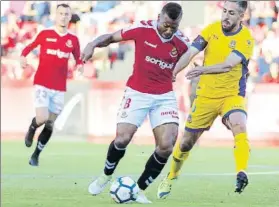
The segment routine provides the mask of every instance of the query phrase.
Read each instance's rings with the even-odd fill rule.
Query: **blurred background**
[[[75,62],[72,57],[69,62],[68,85],[68,92],[66,96],[65,107],[69,113],[64,113],[57,126],[57,136],[75,140],[80,139],[89,140],[95,142],[106,142],[114,137],[115,131],[116,112],[122,98],[126,80],[132,72],[134,56],[134,42],[124,42],[119,44],[113,44],[106,48],[98,49],[93,60],[85,65],[84,77],[77,76],[73,71]],[[61,1],[1,1],[1,126],[1,137],[7,139],[12,138],[16,139],[21,138],[27,129],[31,119],[34,115],[32,82],[38,63],[39,50],[34,50],[28,57],[30,66],[24,71],[20,68],[19,57],[22,50],[39,31],[53,26],[56,7]],[[249,27],[256,41],[254,53],[249,65],[248,94],[248,130],[253,143],[262,145],[279,144],[279,29],[278,16],[279,1],[251,1],[243,23]],[[82,50],[89,41],[102,34],[109,33],[128,26],[135,21],[149,19],[156,19],[162,7],[167,1],[72,1],[62,1],[68,3],[74,12],[68,29],[79,37]],[[175,1],[183,5],[184,15],[180,28],[191,41],[196,37],[204,26],[221,18],[222,2],[216,1]],[[181,73],[175,86],[179,103],[181,122],[181,131],[183,131],[183,124],[190,106],[190,99],[192,88],[195,84],[186,80]],[[212,130],[204,135],[201,144],[212,144],[212,140],[219,140],[213,145],[231,143],[231,134],[221,124],[219,120],[214,123]],[[153,143],[148,118],[136,135],[135,143],[148,144]],[[202,64],[203,53],[194,60]]]

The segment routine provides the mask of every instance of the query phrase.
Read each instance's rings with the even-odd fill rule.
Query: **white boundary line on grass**
[[[182,174],[182,176],[200,176],[204,177],[211,176],[234,176],[237,174],[235,173],[188,173],[186,174]],[[275,175],[279,174],[279,171],[264,171],[262,172],[252,172],[246,173],[249,175],[247,176],[252,175]]]
[[[96,175],[80,174],[67,174],[69,175],[63,174],[50,175],[36,174],[2,174],[1,177],[1,179],[12,179],[17,178],[21,179],[26,178],[67,178],[71,179],[78,178],[92,178],[97,177]],[[227,176],[234,176],[237,174],[235,173],[185,173],[180,175],[182,176],[180,177],[187,177],[189,176],[198,177]],[[249,176],[260,175],[279,175],[279,171],[264,171],[262,172],[252,172],[248,173]],[[141,176],[138,174],[125,174],[119,175],[119,174],[114,177],[124,176],[137,177]],[[164,175],[160,175],[160,177],[164,177]]]

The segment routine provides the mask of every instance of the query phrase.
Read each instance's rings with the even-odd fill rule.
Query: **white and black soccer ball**
[[[124,177],[120,177],[115,180],[112,184],[110,190],[110,194],[113,200],[117,203],[130,203],[136,200],[137,197],[139,192],[139,188],[137,184],[132,178],[125,176]]]

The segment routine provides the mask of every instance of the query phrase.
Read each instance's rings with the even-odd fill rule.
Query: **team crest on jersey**
[[[232,40],[229,45],[229,46],[231,49],[235,49],[236,45],[236,41],[234,40]]]
[[[247,43],[248,47],[252,47],[250,46],[252,45],[251,40],[247,40]]]
[[[218,36],[214,34],[213,37],[214,39],[218,40],[219,39]]]
[[[72,48],[73,46],[72,41],[71,40],[67,40],[66,45],[67,47]]]
[[[173,48],[170,53],[170,56],[174,58],[177,57],[178,53],[177,49],[174,47]]]

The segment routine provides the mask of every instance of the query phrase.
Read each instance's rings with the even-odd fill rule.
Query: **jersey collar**
[[[172,40],[175,34],[176,33],[173,34],[171,38],[167,39],[163,38],[159,33],[158,29],[157,28],[157,21],[154,21],[153,26],[154,24],[154,29],[159,37],[163,43],[168,42]]]
[[[225,36],[232,36],[238,34],[242,30],[242,25],[240,25],[239,29],[236,31],[235,32],[226,32],[223,30],[223,28],[222,28],[223,33]],[[222,27],[222,26],[221,27]]]
[[[57,28],[54,26],[53,29],[58,35],[62,37],[67,35],[68,34],[68,30],[64,33],[59,32]]]

